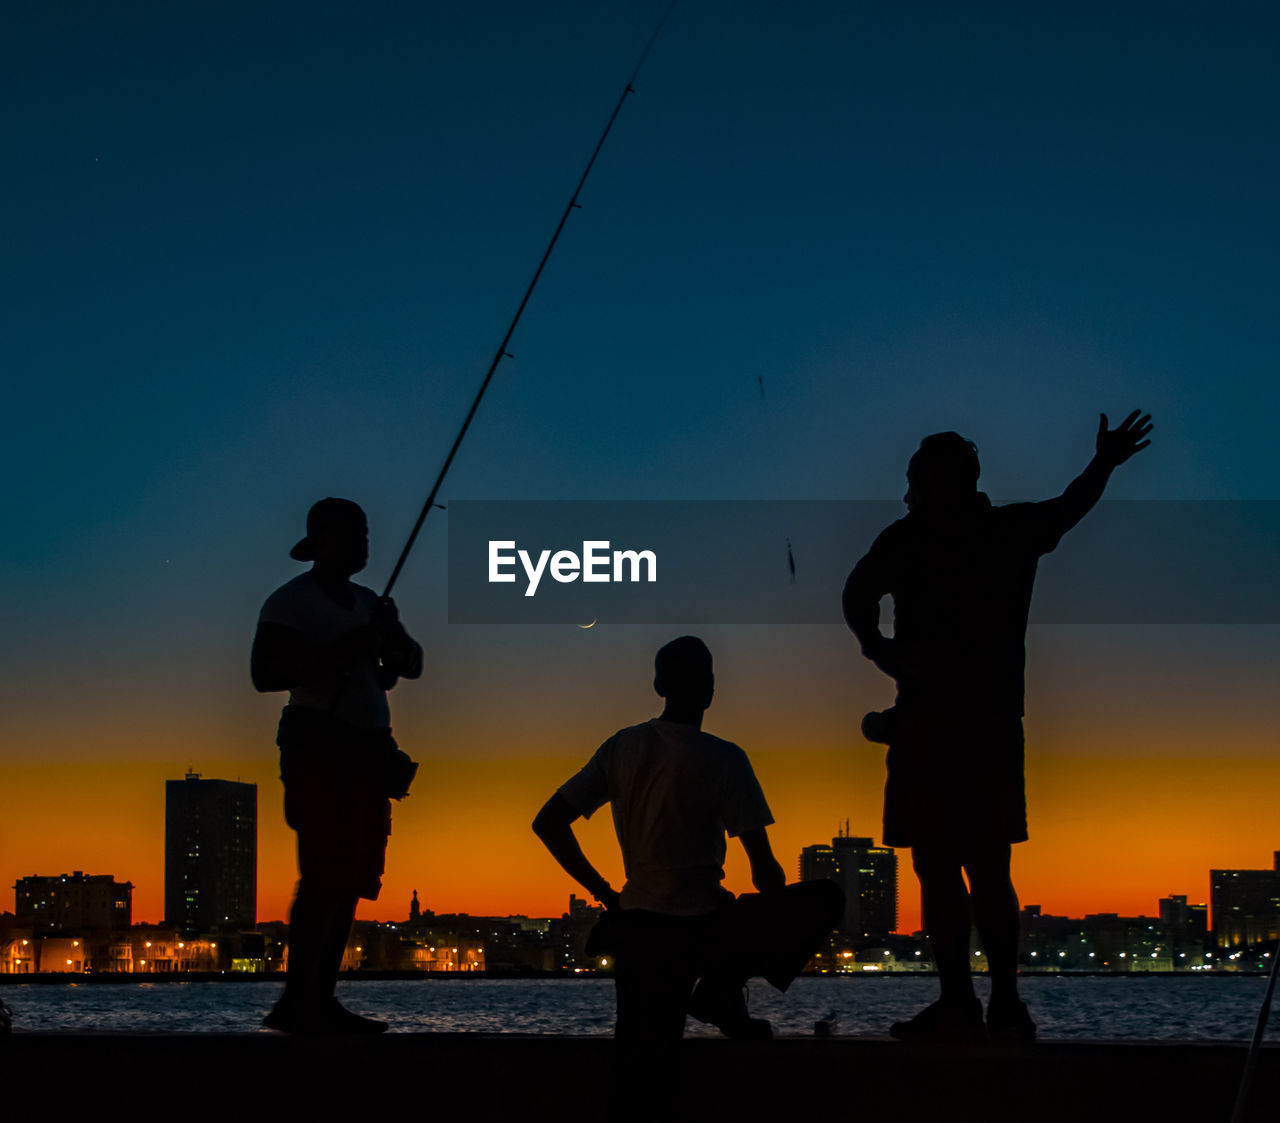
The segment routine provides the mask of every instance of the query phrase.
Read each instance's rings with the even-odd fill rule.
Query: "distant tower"
[[[799,872],[802,880],[832,879],[845,891],[846,902],[840,929],[864,945],[882,944],[897,927],[897,855],[891,848],[874,846],[872,838],[851,837],[847,820],[830,845],[814,845],[802,849]]]
[[[256,784],[204,779],[190,768],[182,780],[166,780],[165,856],[165,921],[188,935],[215,931],[224,927],[252,928],[256,920]]]
[[[1280,935],[1280,868],[1268,870],[1210,870],[1210,895],[1212,930],[1215,942],[1221,948],[1247,947],[1274,942]]]
[[[847,822],[845,836],[833,840],[833,847],[837,855],[846,894],[845,931],[859,940],[872,944],[884,943],[897,926],[897,901],[898,897],[897,856],[893,849],[875,846],[871,838],[850,837]]]
[[[409,923],[413,923],[418,922],[421,918],[421,911],[417,891],[415,888],[412,893],[412,898],[409,911]]]
[[[819,844],[802,848],[799,864],[799,876],[801,881],[827,879],[840,882],[840,870],[838,858],[834,849],[831,845]]]

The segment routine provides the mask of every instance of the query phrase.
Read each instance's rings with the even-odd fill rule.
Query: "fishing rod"
[[[1273,959],[1268,984],[1248,1052],[1230,1123],[1243,1123],[1245,1116],[1254,1073],[1265,1030],[1280,967],[1280,943],[1271,950]]]
[[[657,38],[678,0],[671,0],[645,46],[619,98],[575,188],[487,371],[478,391],[386,584],[382,597],[388,597],[431,510],[447,473],[495,373],[503,358],[511,357],[506,348],[572,211],[579,208],[578,198],[627,97],[635,92],[633,84],[640,72]]]

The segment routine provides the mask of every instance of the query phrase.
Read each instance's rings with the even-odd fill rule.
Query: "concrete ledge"
[[[606,1038],[393,1034],[372,1038],[296,1038],[265,1032],[241,1035],[17,1033],[0,1041],[0,1108],[5,1118],[71,1119],[173,1118],[188,1121],[280,1117],[323,1119],[449,1112],[475,1123],[602,1119],[610,1084],[612,1042]],[[701,1039],[685,1041],[685,1075],[690,1117],[710,1121],[881,1119],[903,1120],[1164,1123],[1177,1119],[1224,1123],[1229,1118],[1245,1058],[1245,1048],[1211,1044],[1042,1042],[1032,1046],[907,1046],[885,1039],[837,1038],[748,1043]],[[1280,1047],[1264,1048],[1256,1074],[1248,1120],[1274,1123],[1280,1101]]]

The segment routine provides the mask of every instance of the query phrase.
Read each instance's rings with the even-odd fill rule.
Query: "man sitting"
[[[746,754],[736,745],[705,733],[700,725],[715,692],[711,653],[700,639],[685,635],[664,646],[656,655],[654,689],[666,702],[660,717],[620,730],[601,745],[589,762],[545,803],[532,827],[562,867],[607,909],[594,945],[615,955],[617,1078],[628,1111],[651,1112],[672,1087],[686,1012],[734,1037],[770,1038],[770,1023],[749,1017],[742,991],[746,979],[759,974],[784,991],[842,915],[844,893],[830,880],[789,886],[769,844],[766,828],[774,821]],[[619,894],[583,855],[571,824],[609,802],[628,880]],[[742,840],[758,893],[736,898],[722,886],[727,834]]]

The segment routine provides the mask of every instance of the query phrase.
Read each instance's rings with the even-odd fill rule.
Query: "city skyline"
[[[1139,809],[1144,843],[1125,866],[1119,889],[1078,877],[1062,850],[1085,867],[1107,869],[1113,887],[1117,881],[1115,840],[1125,832],[1081,831],[1075,808],[1078,801],[1129,816],[1123,793],[1130,786],[1140,789],[1151,763],[1099,760],[1081,775],[1078,758],[1055,761],[1060,773],[1029,757],[1028,777],[1033,840],[1013,849],[1022,900],[1041,903],[1048,911],[1079,915],[1092,910],[1136,915],[1146,902],[1173,891],[1208,900],[1207,868],[1253,868],[1272,846],[1265,834],[1271,791],[1280,790],[1280,766],[1251,766],[1259,782],[1241,793],[1237,815],[1205,814],[1196,831],[1195,802],[1238,789],[1233,769],[1246,769],[1245,762],[1214,762],[1187,769],[1177,810],[1188,831],[1169,836],[1163,826],[1172,809],[1162,804]],[[523,842],[527,826],[518,821],[502,832],[511,869],[479,882],[451,858],[450,832],[485,838],[483,817],[475,822],[457,807],[429,833],[409,817],[415,796],[395,806],[400,814],[389,852],[384,895],[398,900],[417,888],[430,894],[445,910],[487,915],[509,904],[517,913],[539,914],[571,884],[546,856]],[[162,765],[148,765],[152,786],[121,788],[99,769],[69,768],[58,779],[67,801],[61,811],[69,825],[110,785],[125,822],[146,825],[127,831],[112,826],[105,849],[124,858],[106,863],[138,887],[134,906],[139,918],[158,921],[163,917],[164,784],[173,774]],[[286,917],[296,875],[293,837],[278,813],[281,791],[273,762],[256,764],[256,777],[239,761],[230,774],[260,787],[258,915]],[[22,828],[42,789],[23,786],[18,774],[1,863],[7,885],[44,864],[66,870],[86,868],[90,854],[104,851],[102,839],[87,847],[72,830],[46,843]],[[527,771],[492,762],[426,762],[425,778],[443,771],[461,791],[487,785],[511,818],[520,811],[523,793],[541,781],[551,791],[581,762],[548,760]],[[798,754],[751,754],[778,822],[770,831],[777,851],[795,855],[816,841],[810,828],[785,819],[788,807],[812,804],[803,778],[787,775]],[[585,844],[608,876],[621,883],[621,862],[607,815],[580,825]],[[851,802],[828,792],[828,832],[850,818],[855,825],[878,826],[879,789],[858,803],[868,814],[850,816]],[[904,850],[900,867],[901,922],[918,927],[918,889]],[[739,892],[751,890],[745,860],[731,839],[726,866],[726,886]],[[828,772],[839,761],[834,753],[807,755],[808,776]],[[1049,787],[1059,794],[1059,814],[1037,814],[1037,798]],[[1099,774],[1126,781],[1118,791],[1089,792]],[[874,777],[882,766],[873,748],[861,771]],[[371,918],[379,912],[377,902],[363,906],[359,916]],[[216,763],[200,762],[206,775],[216,771]]]
[[[136,924],[176,926],[188,935],[225,928],[252,928],[261,915],[272,918],[264,923],[281,923],[288,911],[263,911],[259,905],[257,794],[254,784],[204,777],[190,765],[182,779],[166,779],[162,838],[163,896],[166,905],[158,917],[138,916]],[[843,886],[848,902],[844,919],[871,936],[876,932],[905,934],[919,931],[918,883],[910,874],[909,851],[875,845],[873,836],[856,836],[847,817],[828,843],[808,843],[799,848],[790,866],[801,878],[830,877]],[[1210,865],[1205,874],[1210,886],[1202,901],[1195,900],[1195,894],[1168,889],[1166,897],[1207,910],[1211,901],[1272,895],[1273,911],[1280,918],[1280,850],[1272,850],[1272,867]],[[23,893],[29,898],[36,883],[74,880],[86,884],[111,882],[126,901],[125,927],[135,915],[134,891],[144,887],[143,900],[152,898],[144,883],[116,879],[116,873],[84,875],[78,867],[73,874],[29,873],[15,881],[15,916],[22,912]],[[523,908],[483,911],[452,907],[433,908],[429,897],[426,907],[431,912],[485,916],[542,916],[542,910]],[[1061,910],[1064,915],[1146,915],[1137,909],[1079,908]],[[1053,916],[1059,909],[1024,895],[1022,905]],[[360,919],[378,920],[385,892]],[[200,859],[201,846],[213,850],[219,860]],[[419,907],[419,890],[414,884],[410,914]],[[1222,922],[1211,915],[1210,929],[1217,932]],[[209,920],[220,909],[229,914],[217,922]],[[752,891],[748,885],[736,887],[737,892]]]
[[[119,903],[127,910],[129,885],[77,871],[72,877],[27,878],[16,887],[19,916],[0,912],[0,975],[56,974],[269,974],[285,970],[288,958],[288,926],[282,921],[267,921],[246,932],[227,928],[191,935],[172,925],[124,924]],[[1280,852],[1276,852],[1271,871],[1213,871],[1233,886],[1214,885],[1214,926],[1207,925],[1208,906],[1189,903],[1184,894],[1159,899],[1157,915],[1100,913],[1074,918],[1047,913],[1035,904],[1020,909],[1020,970],[1032,973],[1266,972],[1280,937]],[[348,937],[341,970],[368,972],[487,972],[502,975],[562,975],[609,970],[610,956],[587,953],[588,935],[604,910],[571,894],[560,917],[480,916],[424,911],[415,893],[408,903],[406,919],[357,921]],[[922,933],[855,933],[842,926],[817,948],[806,974],[933,971],[932,948]],[[980,940],[970,944],[971,969],[983,972],[988,966]],[[81,924],[65,922],[73,914]]]

